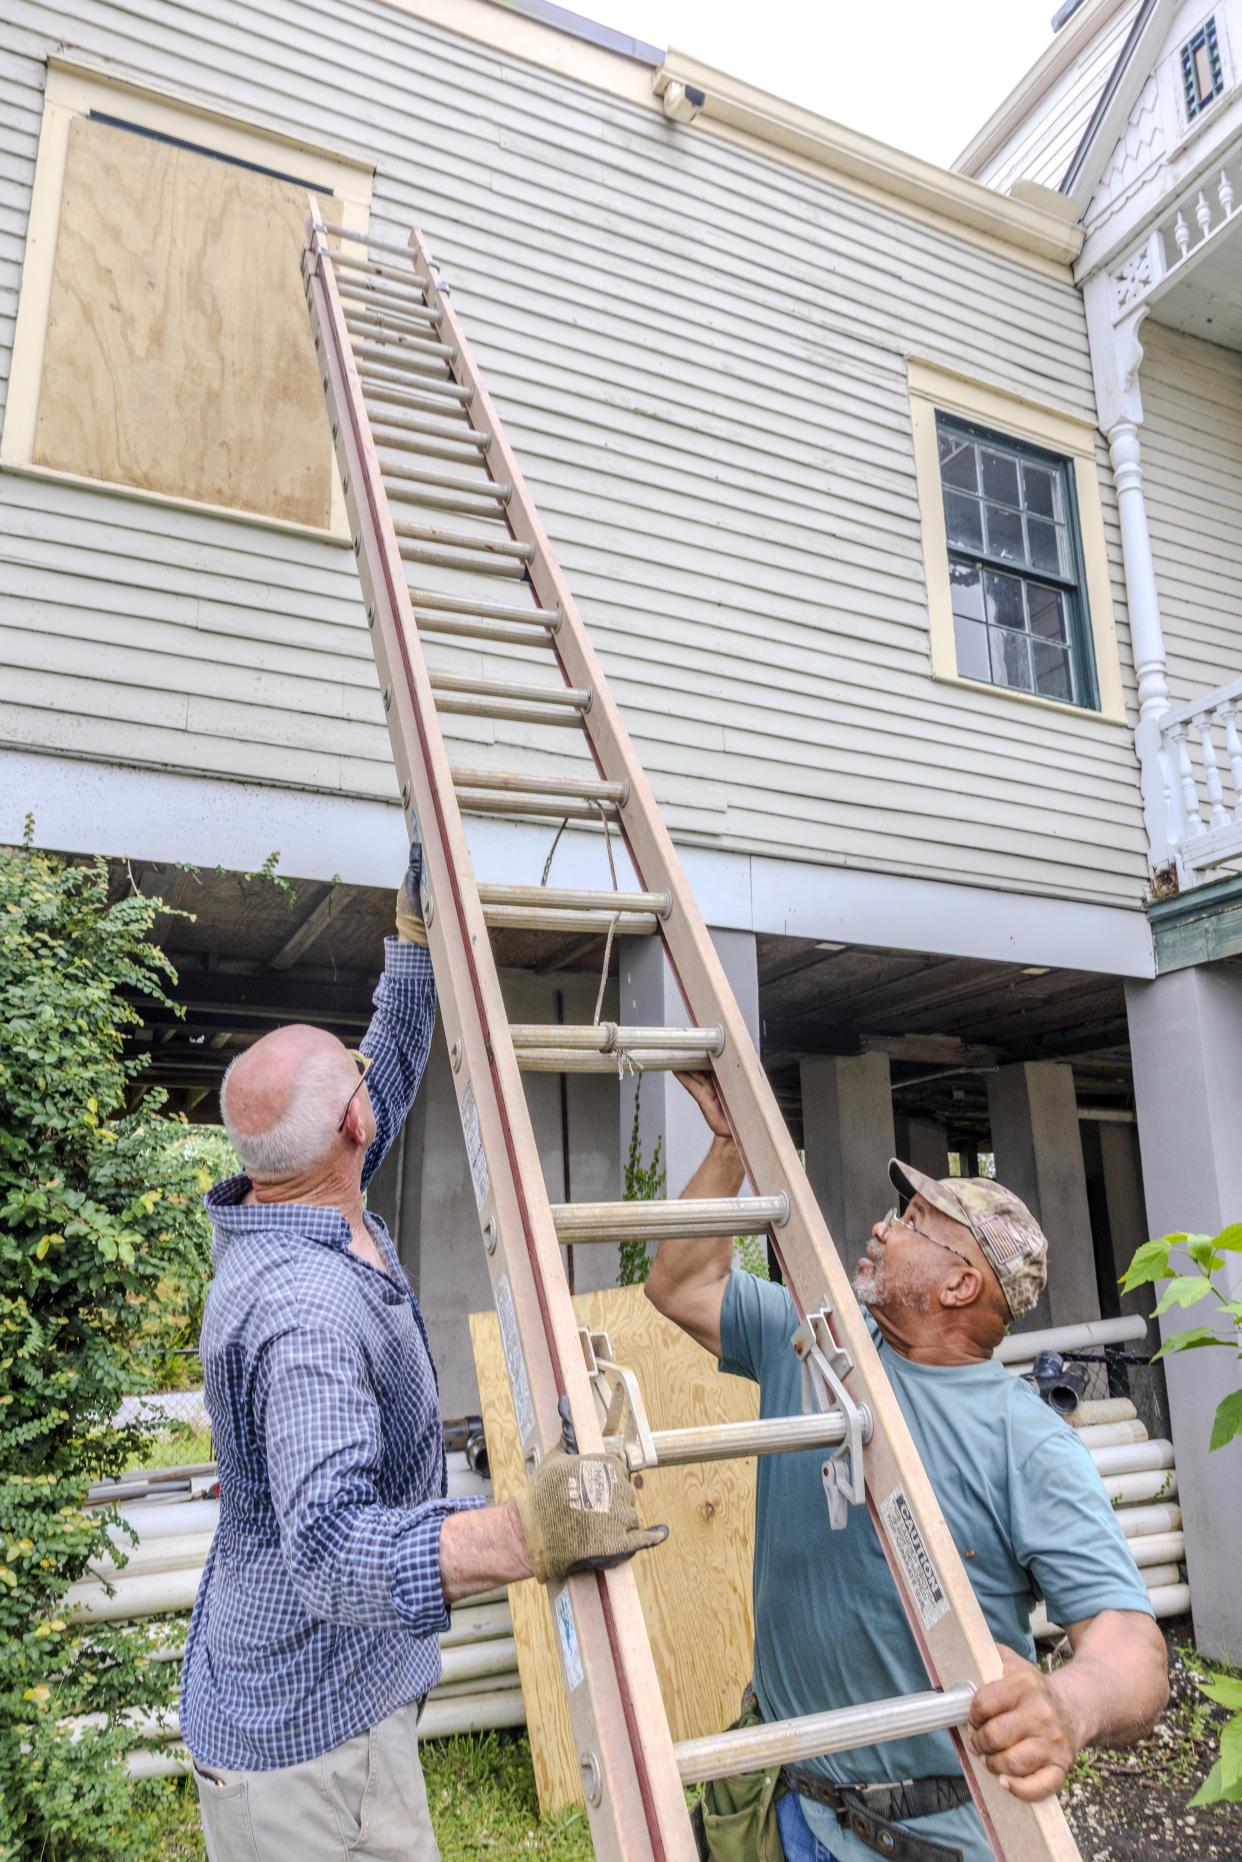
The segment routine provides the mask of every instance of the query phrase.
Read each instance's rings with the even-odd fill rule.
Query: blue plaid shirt
[[[448,1500],[438,1389],[423,1322],[382,1219],[368,1212],[367,1223],[389,1270],[385,1275],[349,1251],[350,1228],[339,1210],[327,1206],[243,1203],[250,1181],[242,1175],[215,1186],[205,1200],[214,1222],[214,1278],[205,1309],[201,1344],[206,1404],[214,1432],[221,1487],[220,1518],[193,1613],[184,1662],[180,1726],[191,1753],[203,1764],[236,1771],[290,1766],[326,1752],[429,1691],[440,1675],[438,1634],[449,1626],[439,1567],[440,1530],[446,1513],[482,1502]],[[427,951],[389,937],[372,1021],[361,1050],[373,1058],[366,1080],[378,1127],[361,1178],[365,1187],[402,1126],[420,1083],[434,1026],[437,993]]]

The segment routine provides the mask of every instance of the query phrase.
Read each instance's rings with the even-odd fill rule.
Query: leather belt
[[[891,1862],[963,1862],[962,1851],[900,1826],[908,1821],[954,1809],[970,1799],[969,1789],[961,1776],[940,1776],[894,1784],[836,1786],[815,1774],[797,1767],[784,1767],[780,1781],[791,1790],[831,1809],[842,1827],[851,1831],[859,1840]]]

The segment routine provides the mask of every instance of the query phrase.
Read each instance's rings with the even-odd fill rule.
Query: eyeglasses
[[[891,1227],[898,1226],[907,1229],[945,1251],[950,1252],[977,1271],[976,1263],[959,1250],[945,1244],[900,1216],[899,1208],[893,1207],[883,1220],[882,1231],[885,1236]]]
[[[353,1049],[349,1055],[356,1065],[359,1075],[358,1082],[346,1103],[337,1128],[338,1134],[343,1131],[349,1110],[369,1071],[374,1058]]]

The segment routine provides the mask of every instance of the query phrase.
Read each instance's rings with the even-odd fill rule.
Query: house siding
[[[1138,906],[1146,871],[1136,771],[1128,734],[1119,724],[932,681],[906,373],[911,354],[1083,417],[1094,413],[1082,306],[1073,286],[777,161],[376,4],[118,6],[78,0],[66,11],[14,0],[0,78],[14,104],[0,147],[0,341],[10,343],[46,52],[64,47],[142,81],[377,161],[371,224],[397,238],[416,220],[427,232],[673,832],[683,841]],[[9,473],[1,478],[0,737],[29,747],[370,797],[394,792],[382,717],[350,552],[304,537]],[[501,764],[564,753],[564,735],[452,718],[452,749]],[[1106,476],[1106,514],[1124,680],[1132,686],[1112,496]],[[479,668],[479,656],[446,647],[428,656],[459,671]]]
[[[971,166],[970,173],[1005,193],[1018,178],[1056,189],[1060,186],[1138,11],[1138,0],[1131,1],[1113,15],[1085,45],[1073,63],[1047,91],[1013,133],[981,164]]]
[[[1239,668],[1238,588],[1242,578],[1242,355],[1148,321],[1143,328],[1144,359],[1142,368],[1144,485],[1168,659],[1169,690],[1176,705],[1237,680]]]

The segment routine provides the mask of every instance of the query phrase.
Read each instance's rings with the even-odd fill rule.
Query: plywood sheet
[[[668,1523],[671,1535],[662,1547],[639,1555],[634,1566],[672,1735],[678,1740],[721,1730],[737,1716],[740,1693],[751,1673],[753,1634],[751,1591],[755,1479],[753,1460],[655,1471],[644,1476],[638,1498],[644,1523]],[[609,1333],[615,1360],[636,1371],[654,1428],[754,1419],[758,1412],[758,1388],[744,1379],[720,1376],[710,1355],[654,1310],[639,1287],[584,1294],[573,1301],[580,1323]],[[546,1596],[530,1581],[509,1589],[540,1806],[545,1810],[581,1801],[580,1774],[565,1704]],[[493,1483],[498,1500],[514,1496],[524,1477],[496,1317],[490,1312],[471,1316],[470,1326]]]
[[[321,527],[329,524],[332,462],[326,416],[300,278],[306,188],[81,116],[70,127],[33,462],[95,478]]]

